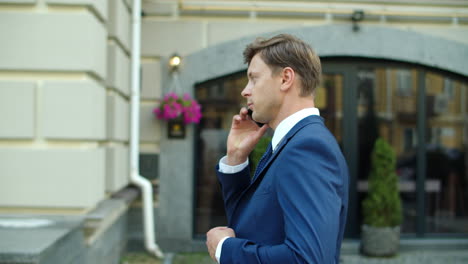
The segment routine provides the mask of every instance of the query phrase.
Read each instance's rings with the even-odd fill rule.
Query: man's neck
[[[310,97],[300,97],[298,98],[294,98],[297,100],[291,100],[287,102],[284,103],[278,112],[277,118],[276,118],[270,122],[269,121],[269,125],[274,131],[280,123],[285,119],[290,116],[299,111],[306,108],[314,108],[315,106],[313,99]]]
[[[306,117],[313,115],[315,115],[319,116],[320,114],[319,110],[316,108],[306,108],[301,110],[300,110],[293,114],[289,116],[285,119],[279,124],[274,132],[272,140],[272,146],[274,151],[279,144],[280,142],[289,132],[296,124]]]

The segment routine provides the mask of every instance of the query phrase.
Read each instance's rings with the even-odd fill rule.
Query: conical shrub
[[[402,221],[401,201],[398,188],[398,178],[396,174],[396,159],[394,151],[390,145],[383,138],[378,138],[375,143],[374,146],[371,159],[371,170],[369,178],[369,189],[368,194],[362,205],[363,211],[364,224],[376,227],[392,227],[400,225]]]

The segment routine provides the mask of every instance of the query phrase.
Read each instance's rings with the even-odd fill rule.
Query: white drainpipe
[[[141,24],[141,0],[133,0],[132,17],[132,41],[131,64],[131,127],[130,150],[130,180],[141,189],[143,204],[143,215],[145,242],[145,246],[148,251],[161,259],[163,254],[155,240],[154,220],[153,193],[151,182],[139,175],[139,122],[140,100],[140,62]]]

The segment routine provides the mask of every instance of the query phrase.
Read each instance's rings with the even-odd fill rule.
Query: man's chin
[[[252,116],[252,120],[256,122],[259,126],[261,126],[267,122],[263,121],[263,118],[254,112]]]

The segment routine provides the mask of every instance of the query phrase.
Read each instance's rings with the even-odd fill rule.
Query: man
[[[257,39],[244,50],[244,58],[248,66],[248,83],[241,95],[246,98],[248,107],[253,113],[250,119],[247,108],[242,108],[239,114],[234,116],[227,142],[227,155],[221,159],[216,173],[221,184],[229,227],[215,227],[207,233],[207,248],[212,258],[222,264],[279,263],[283,264],[302,263],[338,263],[346,219],[348,196],[348,173],[346,163],[335,139],[326,128],[317,108],[314,107],[314,91],[319,83],[321,72],[320,60],[310,47],[301,40],[290,35],[282,34],[269,39]],[[249,176],[248,156],[270,126],[274,131],[271,145],[260,162],[253,177]],[[265,124],[259,128],[254,121]]]

